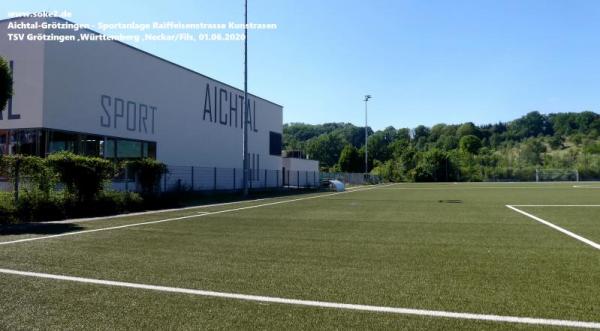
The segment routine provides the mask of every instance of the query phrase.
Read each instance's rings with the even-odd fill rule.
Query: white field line
[[[515,187],[497,186],[442,186],[438,187],[402,187],[384,188],[384,190],[457,190],[480,189],[569,189],[572,187],[564,186],[549,187],[545,186],[519,186]]]
[[[517,207],[600,207],[600,205],[586,205],[580,204],[582,205],[567,205],[563,204],[551,205],[546,204],[542,205],[538,205],[532,204],[530,205],[512,205],[510,206]]]
[[[524,211],[517,208],[511,205],[505,205],[509,208],[536,221],[548,226],[552,228],[586,244],[596,249],[600,250],[600,244],[594,242],[588,239],[574,233],[556,225]]]
[[[276,199],[282,197],[272,197],[268,198],[261,198],[228,202],[186,207],[155,210],[122,214],[117,215],[96,217],[86,218],[70,219],[58,221],[36,222],[36,224],[60,224],[81,223],[93,221],[107,220],[111,219],[127,217],[139,216],[163,213],[207,208],[214,207],[237,204],[248,203],[260,201]],[[353,191],[364,187],[358,186],[345,189],[348,191]]]
[[[72,219],[58,221],[36,222],[36,224],[55,224],[78,223],[82,223],[86,222],[104,220],[127,217],[139,216],[162,213],[206,208],[222,206],[235,204],[248,203],[270,199],[274,199],[278,197],[271,198],[264,198],[244,200],[223,203],[219,203],[187,207],[166,209],[149,211],[131,213],[108,216],[86,218]]]
[[[600,329],[600,322],[593,322],[523,317],[468,313],[405,308],[341,303],[263,296],[221,292],[152,285],[96,279],[22,271],[0,268],[0,273],[13,275],[82,283],[157,291],[200,296],[268,303],[327,308],[397,314],[472,320],[511,323],[578,328]]]
[[[27,242],[75,235],[120,229],[161,223],[200,217],[225,213],[275,205],[300,201],[325,197],[348,193],[366,191],[395,184],[387,184],[389,185],[377,186],[372,186],[364,189],[324,194],[314,195],[307,197],[278,201],[256,205],[230,209],[212,212],[208,212],[204,214],[196,214],[184,216],[151,221],[116,226],[96,229],[77,231],[53,235],[21,239],[10,241],[0,242],[0,245],[4,245]]]

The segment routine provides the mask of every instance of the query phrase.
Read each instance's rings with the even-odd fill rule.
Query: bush
[[[72,218],[106,216],[129,212],[140,211],[144,209],[144,202],[139,194],[130,192],[103,192],[99,194],[92,200],[79,201],[73,196],[58,194],[47,195],[39,191],[33,191],[22,195],[15,207],[11,200],[5,203],[0,199],[0,224],[5,223],[17,223],[51,221]]]
[[[61,152],[50,155],[47,159],[48,165],[57,173],[60,181],[65,185],[67,192],[75,196],[79,202],[87,200],[91,200],[95,197],[102,191],[104,182],[113,178],[116,174],[116,168],[114,164],[107,160],[101,158],[76,155],[70,152]]]
[[[13,202],[13,198],[12,194],[5,192],[0,192],[0,225],[12,223],[15,223],[19,220],[15,216],[15,208]]]
[[[12,155],[0,157],[0,173],[5,174],[12,180],[16,179],[17,173],[21,180],[22,183],[28,182],[32,184],[31,189],[38,190],[48,195],[55,185],[57,181],[56,174],[47,165],[45,159],[35,156],[18,155]]]
[[[153,159],[146,158],[146,159],[127,161],[125,165],[130,173],[134,174],[137,179],[137,181],[141,187],[141,191],[146,194],[150,193],[154,193],[158,191],[160,186],[160,180],[163,174],[167,173],[168,170],[165,164],[162,163]]]
[[[139,211],[143,210],[143,200],[138,193],[128,192],[104,191],[99,194],[92,200],[88,200],[80,201],[72,197],[65,197],[65,203],[66,217],[70,218],[93,217],[113,215],[123,213]]]
[[[55,194],[51,195],[46,194],[40,191],[31,191],[33,192],[28,192],[20,197],[15,207],[14,214],[20,222],[33,222],[50,221],[64,219],[66,215],[64,196]]]

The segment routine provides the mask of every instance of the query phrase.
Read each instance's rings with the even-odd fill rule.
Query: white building
[[[154,157],[170,166],[234,169],[242,167],[243,104],[244,94],[241,90],[126,44],[116,41],[81,41],[82,35],[99,34],[83,29],[42,28],[42,22],[71,23],[59,18],[15,18],[0,21],[0,55],[9,61],[13,71],[14,95],[6,110],[0,113],[0,150],[2,154],[23,153],[43,156],[59,150],[70,150],[77,153],[121,160],[144,157]],[[249,154],[251,167],[256,174],[253,179],[259,178],[263,171],[282,171],[282,106],[254,95],[249,95]],[[63,36],[64,42],[31,40],[41,36]],[[318,164],[314,164],[314,171],[318,171]],[[283,184],[279,178],[277,185]]]

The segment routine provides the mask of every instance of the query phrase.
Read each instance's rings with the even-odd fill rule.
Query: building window
[[[281,156],[282,148],[282,133],[270,132],[270,141],[269,145],[270,155]]]
[[[32,155],[43,156],[43,143],[45,139],[45,136],[41,130],[35,129],[25,129],[23,130],[10,130],[6,138],[7,140],[6,148],[9,154],[17,154]]]
[[[78,136],[77,134],[62,132],[60,131],[48,130],[48,141],[47,154],[49,154],[61,151],[69,151],[75,153],[79,152],[78,151],[77,147],[78,143]]]
[[[102,136],[79,133],[74,133],[48,129],[21,129],[19,130],[0,130],[0,155],[20,154],[29,155],[35,155],[43,157],[56,152],[67,151],[81,155],[99,157],[110,159],[115,159],[156,158],[157,147],[155,142],[148,142],[124,139],[110,138]]]
[[[8,155],[9,153],[8,143],[9,139],[8,140],[9,132],[9,131],[0,130],[0,155]]]
[[[125,140],[117,140],[117,159],[125,159],[142,158],[142,142],[137,141]]]
[[[104,152],[104,157],[110,159],[115,159],[116,157],[116,140],[111,138],[107,138],[104,147],[105,145]]]
[[[79,149],[78,153],[87,156],[98,156],[102,157],[104,153],[104,138],[100,136],[88,135],[81,135],[80,138]]]

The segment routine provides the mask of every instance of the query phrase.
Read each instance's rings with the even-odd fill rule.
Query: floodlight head
[[[370,95],[365,95],[365,97],[364,101],[367,101],[371,98],[373,97]]]

